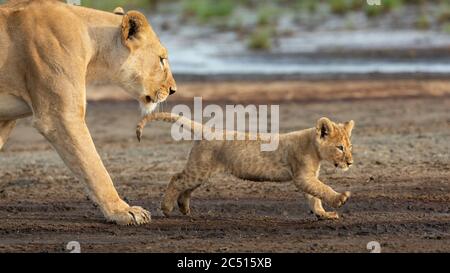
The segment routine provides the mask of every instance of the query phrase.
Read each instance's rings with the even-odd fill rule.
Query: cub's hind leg
[[[327,211],[323,208],[322,203],[320,199],[306,193],[304,194],[312,211],[316,216],[319,219],[339,219],[339,216],[337,212],[333,211],[329,212]]]
[[[180,200],[182,204],[180,208],[182,207],[182,213],[186,214],[190,212],[189,207],[185,207],[185,205],[189,206],[190,195],[194,189],[198,187],[210,177],[211,173],[210,171],[202,172],[196,172],[192,170],[185,170],[173,176],[168,186],[161,204],[161,208],[163,212],[168,217],[173,210],[175,202]]]
[[[184,185],[188,188],[180,192],[177,199],[177,202],[180,212],[185,215],[191,215],[190,202],[191,196],[194,191],[202,184],[206,182],[210,177],[220,171],[221,169],[217,167],[212,167],[210,166],[202,170],[195,172],[197,174],[196,178],[192,178],[193,183],[188,183]]]
[[[183,172],[175,174],[171,179],[167,188],[164,195],[163,200],[161,203],[161,209],[166,217],[168,217],[173,210],[174,204],[179,195],[182,193],[182,185],[186,183],[186,179],[187,181],[189,179],[184,170]]]
[[[180,173],[173,176],[167,188],[165,195],[161,204],[161,209],[167,217],[173,210],[175,203],[177,203],[181,212],[186,215],[190,214],[191,211],[189,206],[192,192],[216,173],[224,169],[216,159],[215,154],[217,142],[205,142],[201,141],[199,142],[195,142],[184,170]]]
[[[180,212],[185,215],[191,215],[190,202],[192,192],[198,187],[194,187],[196,188],[186,190],[180,194],[177,201]]]

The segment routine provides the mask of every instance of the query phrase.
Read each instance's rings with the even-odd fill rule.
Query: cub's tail
[[[141,140],[143,130],[145,126],[148,122],[157,121],[162,121],[170,123],[179,123],[182,127],[187,129],[194,133],[200,132],[203,133],[203,125],[192,120],[186,118],[182,116],[176,114],[164,112],[158,113],[152,113],[143,117],[137,125],[136,134],[139,141]]]

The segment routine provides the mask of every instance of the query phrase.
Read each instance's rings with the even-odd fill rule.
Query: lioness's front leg
[[[86,101],[84,88],[74,88],[73,84],[69,84],[64,78],[48,82],[59,84],[54,86],[48,86],[39,82],[34,86],[39,86],[33,92],[31,97],[33,109],[33,126],[52,144],[64,162],[77,178],[86,184],[90,197],[100,208],[107,219],[122,225],[136,225],[150,222],[150,213],[140,207],[131,207],[120,198],[107,171],[104,166],[100,157],[97,152],[90,134],[85,122]],[[81,78],[77,82],[83,82]]]
[[[60,115],[35,120],[35,126],[47,139],[52,144],[66,164],[78,178],[87,184],[91,199],[99,205],[103,213],[107,219],[122,225],[135,224],[142,224],[150,222],[150,213],[140,207],[131,207],[122,200],[115,189],[111,179],[102,162],[96,150],[84,120],[71,116]]]
[[[65,163],[78,178],[87,184],[90,197],[94,202],[98,204],[106,218],[119,224],[123,225],[148,223],[150,220],[150,213],[140,207],[131,207],[122,200],[115,189],[112,181],[102,162],[100,157],[97,153],[89,132],[84,120],[76,118],[72,116],[61,116],[35,120],[34,125],[47,139],[54,147]]]

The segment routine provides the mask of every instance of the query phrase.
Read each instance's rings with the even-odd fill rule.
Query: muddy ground
[[[170,124],[156,123],[148,127],[140,144],[135,140],[134,129],[138,114],[136,103],[127,101],[98,101],[89,103],[87,119],[96,145],[121,195],[132,204],[142,205],[150,210],[153,218],[151,224],[138,227],[121,227],[106,222],[99,211],[86,198],[83,185],[74,178],[47,142],[32,128],[28,119],[20,121],[11,138],[0,155],[0,252],[64,252],[68,241],[80,241],[82,252],[284,252],[368,252],[366,246],[369,241],[379,241],[382,252],[450,252],[450,140],[450,83],[445,81],[428,81],[348,82],[324,82],[256,83],[198,83],[180,84],[179,90],[185,90],[189,96],[204,93],[206,99],[217,98],[214,103],[237,102],[240,96],[235,91],[242,87],[242,103],[280,101],[281,130],[285,132],[310,127],[322,115],[341,121],[354,119],[356,123],[353,139],[355,165],[348,173],[335,172],[332,166],[324,165],[320,178],[337,190],[351,190],[353,195],[347,204],[338,211],[343,217],[336,221],[318,221],[309,212],[302,194],[290,183],[259,183],[242,181],[228,176],[219,176],[195,191],[192,202],[193,218],[182,216],[177,212],[170,218],[164,218],[158,208],[161,196],[171,175],[183,168],[191,143],[173,141],[170,136]],[[173,103],[186,100],[187,95],[179,95],[171,99]],[[108,92],[106,98],[117,98]],[[169,110],[172,104],[166,104],[164,109]],[[279,91],[269,92],[269,86]]]

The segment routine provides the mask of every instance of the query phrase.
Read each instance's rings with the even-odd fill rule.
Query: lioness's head
[[[168,53],[165,47],[163,46],[144,15],[136,11],[130,11],[122,15],[116,9],[115,13],[123,16],[120,33],[121,42],[125,49],[125,58],[122,59],[121,66],[119,71],[120,83],[133,97],[139,101],[144,115],[152,112],[158,103],[164,101],[170,95],[176,93],[176,83],[172,75],[168,59]]]
[[[340,168],[346,171],[353,164],[352,153],[352,145],[350,140],[352,131],[354,124],[353,120],[346,122],[343,124],[337,124],[324,117],[317,120],[316,131],[316,143],[321,159],[333,163],[336,168]]]

